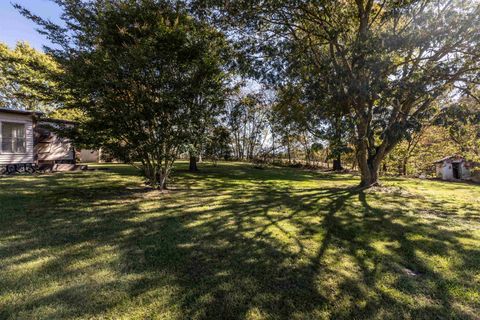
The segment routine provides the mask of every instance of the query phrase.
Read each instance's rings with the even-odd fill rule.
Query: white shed
[[[471,169],[475,164],[466,160],[464,157],[457,155],[452,155],[439,160],[435,162],[436,166],[436,171],[437,177],[443,180],[469,180],[471,177]]]
[[[34,129],[37,117],[41,115],[40,113],[25,111],[0,108],[0,170],[8,168],[15,170],[28,168],[26,169],[31,169],[35,162],[34,145]]]

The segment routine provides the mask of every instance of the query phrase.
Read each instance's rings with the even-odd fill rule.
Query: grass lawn
[[[186,164],[178,164],[172,191],[165,194],[145,189],[133,168],[113,164],[108,171],[30,176],[0,177],[0,319],[337,319],[480,319],[480,186],[464,184],[402,179],[384,179],[385,188],[360,193],[351,188],[359,183],[357,178],[347,175],[331,175],[284,168],[259,170],[244,164],[228,163],[217,166],[201,165],[202,171],[197,174],[186,173]]]

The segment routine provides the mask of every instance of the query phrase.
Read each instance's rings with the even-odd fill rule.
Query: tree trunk
[[[328,170],[330,168],[329,165],[330,164],[329,161],[329,152],[327,148],[325,156],[323,160],[324,164],[326,164]]]
[[[368,120],[360,117],[357,127],[358,135],[358,139],[356,142],[357,154],[356,152],[358,168],[361,174],[361,181],[359,187],[362,188],[367,188],[379,185],[378,176],[379,168],[385,154],[383,149],[381,152],[378,148],[373,155],[369,147],[369,143],[372,143],[372,136],[369,137],[367,128]]]
[[[273,130],[272,133],[272,155],[271,153],[272,162],[274,162],[275,156],[275,135],[273,134]]]
[[[407,174],[407,166],[408,160],[409,159],[406,158],[402,159],[401,168],[401,174],[402,176],[406,176]]]
[[[373,156],[369,156],[367,149],[367,145],[365,141],[360,141],[357,146],[358,150],[357,157],[357,161],[358,165],[361,175],[361,179],[360,188],[367,188],[379,185],[378,174],[379,168],[384,156],[383,154],[376,154]]]
[[[374,186],[379,186],[378,175],[379,166],[375,164],[375,161],[370,161],[370,159],[367,163],[366,167],[360,166],[361,170],[361,180],[360,187],[364,188],[368,188]]]
[[[341,162],[341,155],[338,155],[336,159],[333,160],[333,171],[342,171],[343,169]]]
[[[371,114],[366,116],[360,112],[356,128],[357,126],[357,139],[356,143],[357,153],[357,162],[361,175],[361,179],[360,188],[366,188],[379,185],[379,169],[384,159],[400,141],[400,136],[392,129],[385,130],[384,135],[380,144],[376,146],[375,143],[375,136],[373,132],[369,127],[369,123],[371,122]]]
[[[159,180],[159,184],[158,189],[161,191],[169,189],[167,187],[167,176],[165,175],[161,175],[160,179]]]
[[[288,163],[290,166],[291,162],[291,152],[290,145],[290,141],[288,139],[287,147],[288,159]]]
[[[149,162],[144,162],[143,165],[143,175],[144,175],[146,179],[148,184],[153,188],[157,189],[161,191],[162,191],[168,188],[167,187],[168,171],[161,168],[159,168],[153,165]]]
[[[197,158],[196,156],[191,154],[189,159],[189,170],[190,172],[194,172],[198,171],[197,162]]]

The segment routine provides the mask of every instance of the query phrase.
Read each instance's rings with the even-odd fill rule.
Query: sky
[[[45,18],[49,19],[55,22],[59,21],[59,17],[61,13],[60,9],[56,4],[49,0],[0,0],[0,42],[6,43],[9,47],[13,48],[18,41],[27,41],[32,46],[37,49],[42,50],[42,46],[51,44],[44,36],[39,34],[36,30],[36,25],[18,13],[18,12],[12,5],[12,3],[17,3],[27,8],[33,13]]]

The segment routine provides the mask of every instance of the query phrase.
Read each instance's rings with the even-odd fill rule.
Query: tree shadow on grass
[[[0,227],[2,267],[13,272],[8,278],[3,272],[0,284],[10,292],[34,290],[24,301],[16,301],[11,297],[4,300],[0,318],[39,314],[45,318],[96,317],[123,317],[197,319],[232,319],[263,318],[282,319],[305,318],[473,318],[474,313],[458,309],[450,292],[452,285],[472,288],[472,274],[467,271],[475,267],[480,251],[466,248],[457,239],[468,236],[456,229],[446,230],[439,224],[426,222],[402,211],[401,200],[385,197],[385,202],[392,205],[388,208],[370,204],[371,196],[353,189],[319,186],[300,190],[287,186],[281,186],[256,176],[254,185],[237,184],[239,179],[251,180],[250,172],[237,172],[226,178],[223,173],[206,172],[204,178],[208,189],[194,189],[165,195],[125,190],[124,182],[108,186],[104,181],[96,181],[63,190],[61,197],[56,198],[57,186],[50,183],[45,211],[34,209],[26,218],[23,212],[11,213],[10,228]],[[457,255],[464,280],[448,279],[420,254],[445,255],[452,251]],[[23,222],[15,224],[17,217]]]

